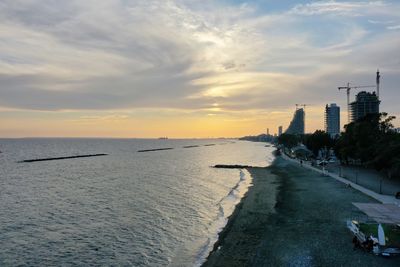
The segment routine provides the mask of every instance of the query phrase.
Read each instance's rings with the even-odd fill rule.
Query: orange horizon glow
[[[218,111],[213,113],[198,113],[171,111],[167,112],[154,110],[150,112],[146,111],[144,115],[139,112],[91,112],[89,116],[86,112],[18,112],[10,118],[6,117],[1,118],[0,137],[7,138],[42,137],[89,138],[152,138],[167,137],[172,139],[193,138],[235,138],[250,135],[256,135],[268,132],[273,135],[278,133],[278,127],[283,125],[283,131],[287,128],[293,115],[294,110],[273,111],[268,112],[262,111],[247,111],[231,113]],[[318,129],[323,129],[323,107],[311,107],[306,109],[306,133],[311,133]],[[342,125],[346,123],[346,113],[341,111],[341,119]]]

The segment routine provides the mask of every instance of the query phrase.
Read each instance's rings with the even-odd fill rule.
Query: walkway
[[[389,179],[382,173],[372,169],[367,169],[362,167],[354,166],[341,165],[339,162],[335,164],[329,164],[326,166],[326,170],[348,180],[380,194],[387,195],[394,195],[398,192],[400,192],[400,181],[396,179]]]
[[[302,166],[309,169],[331,177],[341,182],[349,185],[353,188],[377,200],[382,203],[392,203],[397,205],[400,206],[400,199],[396,199],[394,196],[388,195],[379,194],[358,184],[352,182],[346,179],[339,176],[338,174],[322,170],[314,167],[309,164],[304,164],[303,162]],[[281,153],[282,157],[287,160],[297,164],[301,165],[299,160],[288,157],[285,153]]]

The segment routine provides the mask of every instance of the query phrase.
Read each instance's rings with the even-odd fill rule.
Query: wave
[[[226,225],[228,221],[229,216],[231,216],[236,206],[241,200],[247,191],[251,183],[251,178],[250,174],[246,171],[240,170],[239,177],[239,181],[231,189],[226,196],[225,196],[216,204],[218,207],[218,213],[214,220],[210,224],[209,230],[210,236],[204,243],[200,248],[197,254],[194,266],[201,266],[206,260],[209,254],[212,250],[214,245],[217,241],[220,233]]]
[[[243,181],[247,178],[246,177],[245,173],[241,170],[240,171],[240,180]]]

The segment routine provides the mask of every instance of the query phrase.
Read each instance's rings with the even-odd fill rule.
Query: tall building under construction
[[[298,108],[300,109],[296,109],[292,121],[291,121],[289,126],[285,132],[285,133],[290,134],[297,134],[301,135],[305,133],[305,113],[303,108]]]
[[[364,117],[369,114],[378,114],[379,112],[379,108],[380,102],[375,92],[369,93],[371,92],[361,91],[356,96],[356,100],[349,105],[350,111],[350,122],[354,122]]]

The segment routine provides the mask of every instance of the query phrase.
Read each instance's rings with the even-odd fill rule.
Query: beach
[[[324,176],[278,157],[269,168],[247,168],[253,177],[253,183],[246,195],[237,206],[224,230],[220,233],[219,240],[203,266],[400,266],[400,258],[387,259],[369,254],[360,250],[353,250],[352,235],[346,227],[346,220],[361,214],[353,207],[352,202],[376,202],[375,200],[329,177]]]

